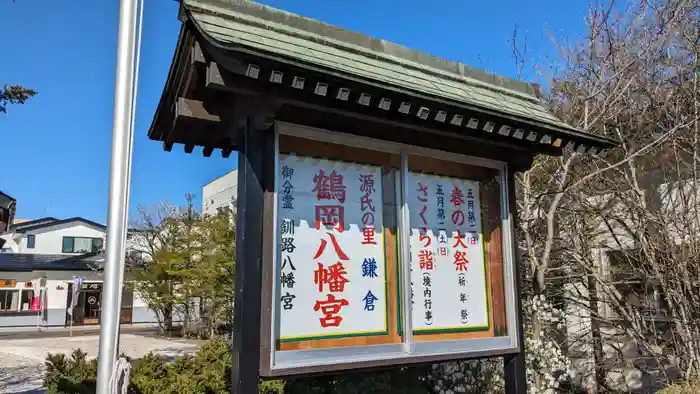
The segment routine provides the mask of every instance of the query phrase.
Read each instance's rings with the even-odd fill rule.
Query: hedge
[[[205,394],[230,392],[230,373],[232,359],[228,343],[219,341],[213,341],[203,345],[196,354],[179,356],[171,362],[162,357],[150,353],[140,359],[130,360],[132,366],[129,389],[129,394]],[[260,393],[267,394],[320,394],[329,392],[343,394],[386,393],[425,394],[432,393],[425,368],[418,367],[371,373],[346,375],[338,377],[332,377],[283,381],[279,380],[261,382]],[[47,354],[44,382],[49,394],[94,394],[96,389],[97,360],[89,359],[85,353],[78,349],[69,356],[62,354]]]

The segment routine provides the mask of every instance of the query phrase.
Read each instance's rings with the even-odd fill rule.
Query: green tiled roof
[[[536,96],[537,86],[491,74],[395,44],[252,2],[236,0],[183,0],[183,5],[202,32],[224,47],[263,53],[280,61],[332,71],[338,75],[402,91],[426,96],[479,111],[524,121],[535,122],[544,127],[588,137],[590,136],[561,121],[549,112]]]

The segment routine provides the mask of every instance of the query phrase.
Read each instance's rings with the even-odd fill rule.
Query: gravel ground
[[[63,353],[70,354],[74,349],[79,348],[86,352],[90,357],[97,357],[99,338],[96,334],[92,336],[52,338],[0,340],[0,393],[33,394],[43,393],[42,384],[44,367],[43,363],[47,353]],[[179,355],[196,351],[199,344],[182,340],[172,340],[126,334],[121,334],[120,349],[131,357],[140,357],[151,351],[167,357],[175,357]]]

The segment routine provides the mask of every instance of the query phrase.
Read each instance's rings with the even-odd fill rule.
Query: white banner
[[[412,316],[414,333],[479,330],[487,330],[489,325],[487,289],[478,182],[427,174],[410,172],[408,176],[408,203],[410,214],[410,229],[411,272],[413,311]]]
[[[292,341],[336,337],[385,334],[387,330],[387,300],[382,211],[382,169],[378,167],[280,154],[277,197],[277,248],[276,269],[279,279],[278,284],[280,327],[280,341]]]
[[[80,293],[81,288],[82,290],[83,277],[73,276],[72,281],[72,286],[71,303],[67,311],[70,316],[73,316],[74,312],[75,306],[77,306]]]

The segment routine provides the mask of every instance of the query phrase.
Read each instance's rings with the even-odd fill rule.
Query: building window
[[[63,237],[62,252],[65,253],[86,253],[95,252],[101,250],[103,245],[103,238],[72,237]]]
[[[21,293],[21,297],[20,310],[23,311],[31,311],[31,306],[34,295],[34,291],[32,290],[22,290]]]
[[[639,251],[635,250],[627,250],[625,251],[608,251],[608,268],[612,284],[623,300],[620,305],[633,308],[640,313],[644,319],[663,319],[669,317],[670,307],[666,296],[659,284],[642,274],[644,265],[640,262]],[[610,317],[616,317],[616,311],[609,313]]]
[[[27,248],[30,249],[34,249],[35,247],[35,235],[30,234],[30,235],[27,236]]]
[[[0,311],[6,312],[7,311],[17,311],[19,306],[19,290],[8,290],[2,289],[4,290],[0,290]]]
[[[34,295],[34,290],[10,289],[0,289],[0,312],[22,312],[31,311],[31,305]]]

